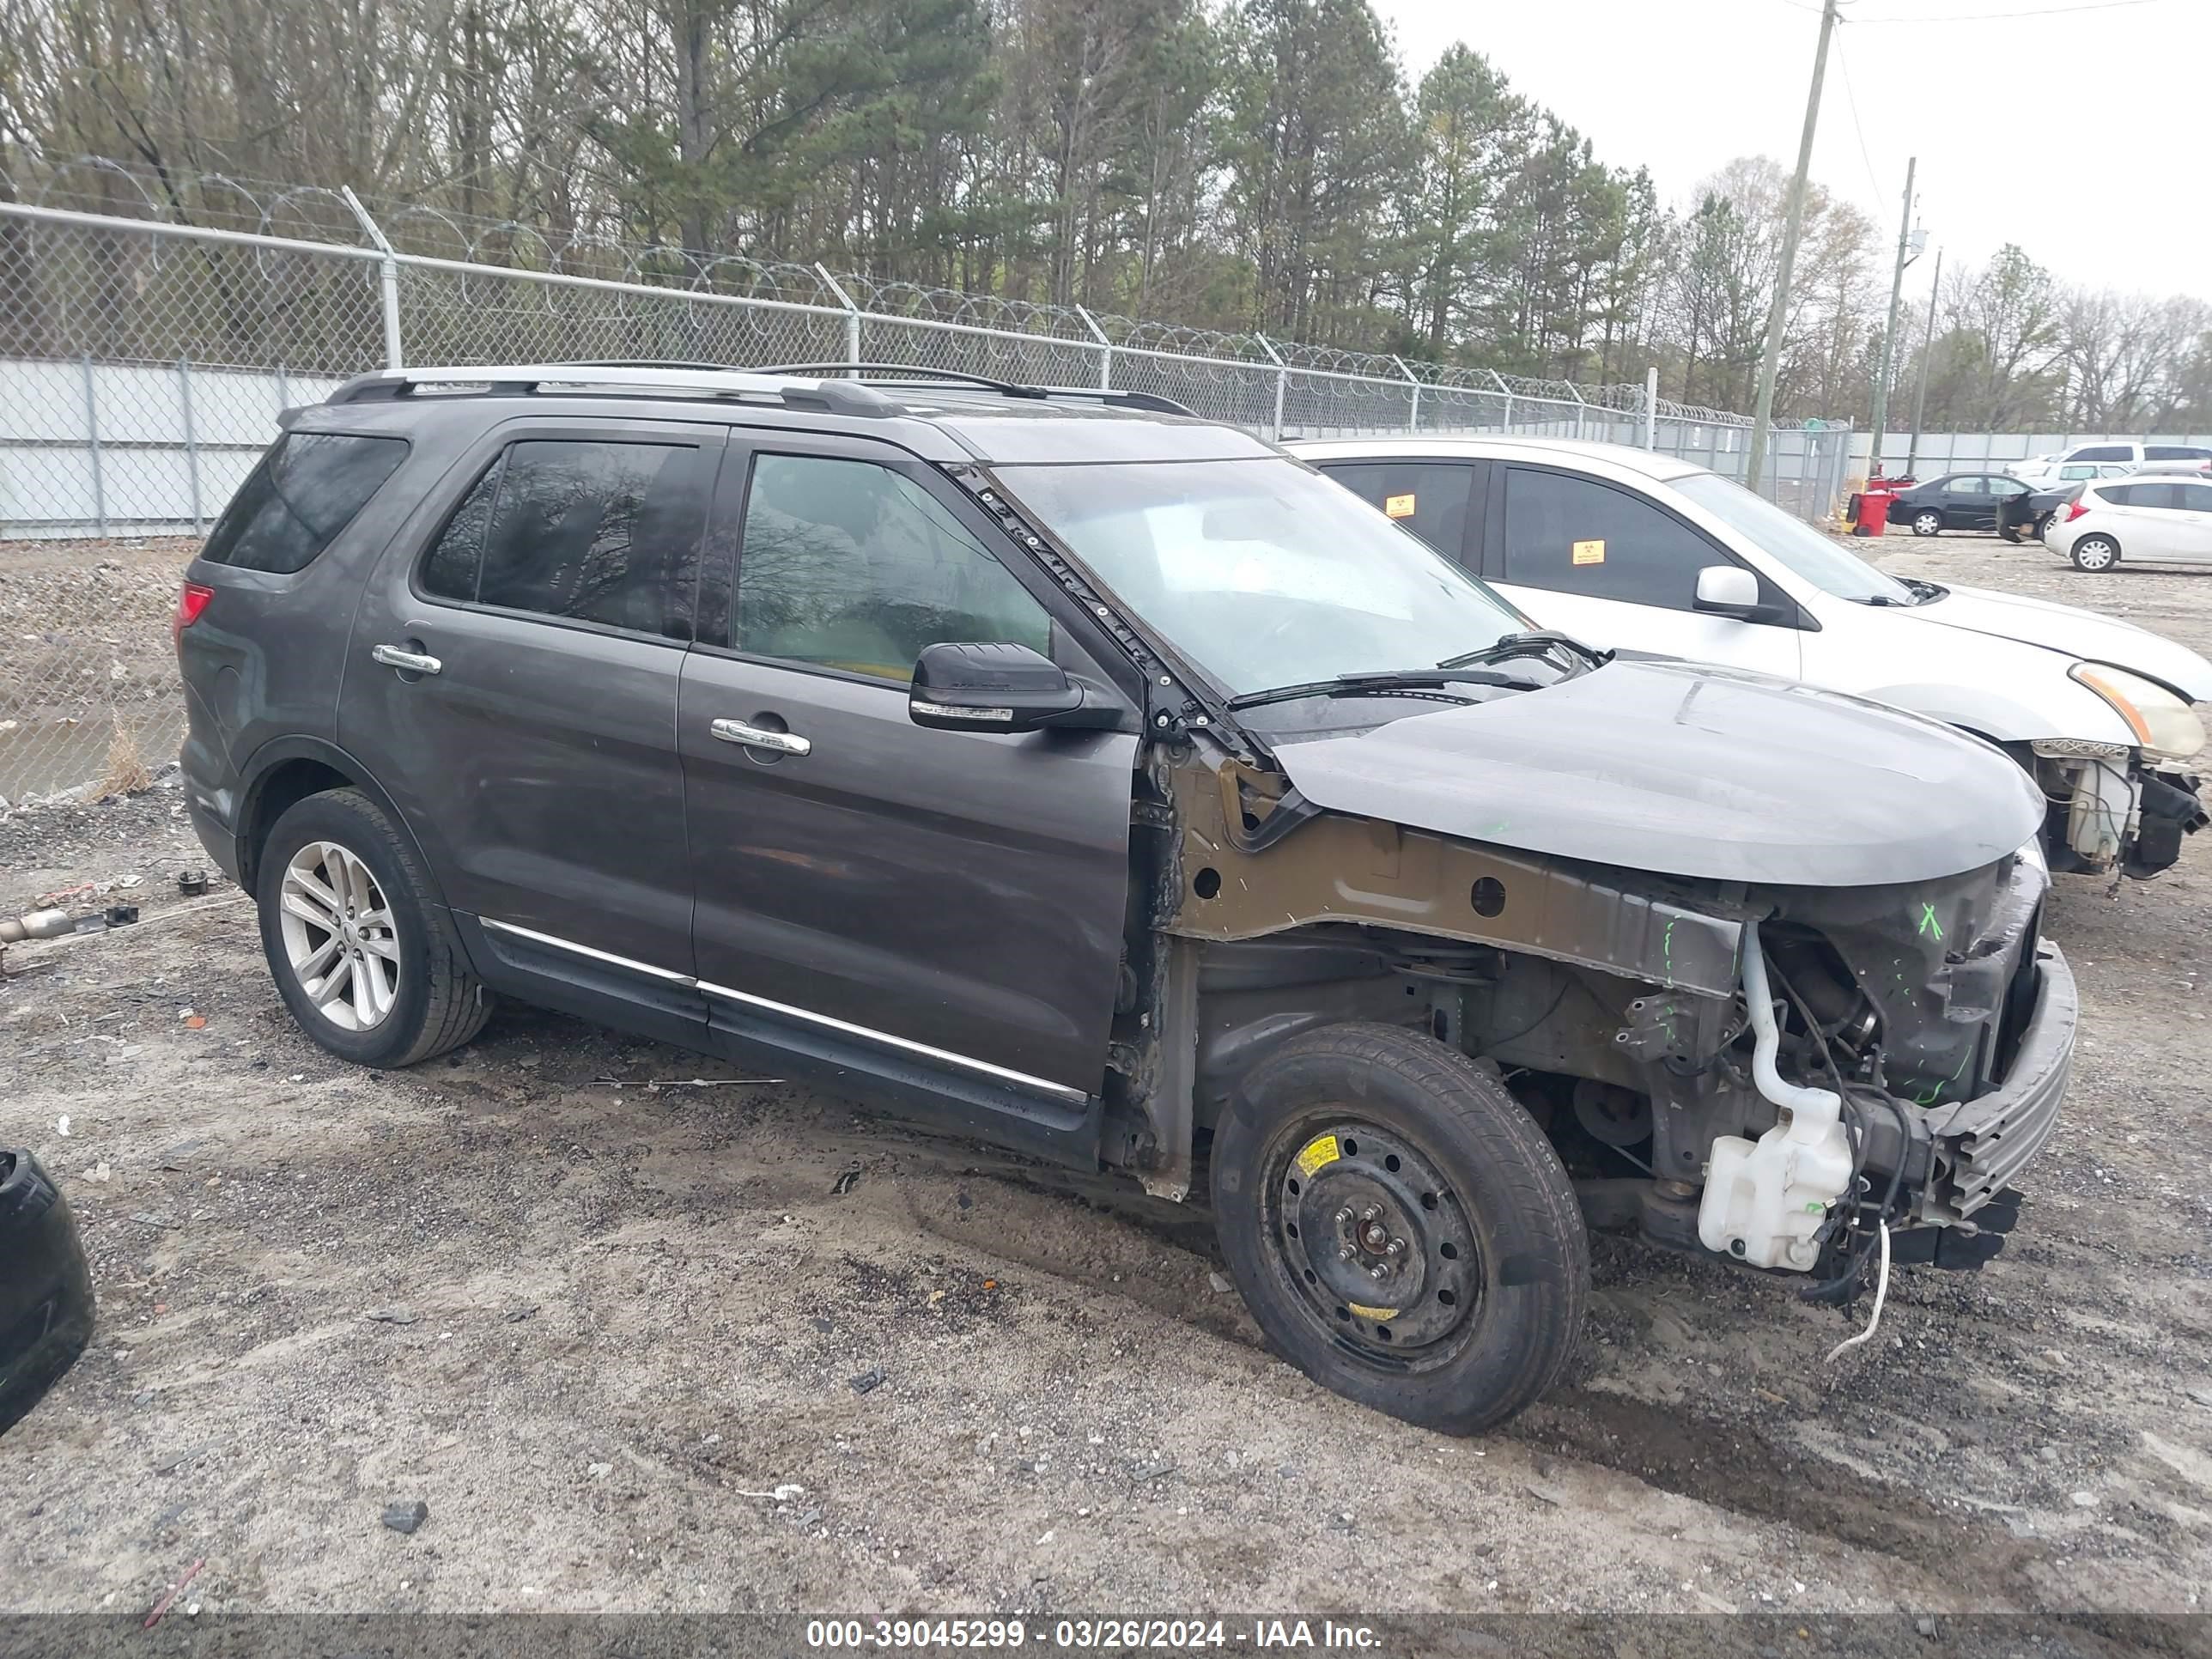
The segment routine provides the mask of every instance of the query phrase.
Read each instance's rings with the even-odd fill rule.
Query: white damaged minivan
[[[1505,437],[1397,437],[1291,443],[1290,450],[1486,581],[1540,623],[1598,647],[1738,666],[1880,701],[1952,724],[1999,744],[2033,775],[2049,803],[2043,842],[2053,871],[2154,876],[2175,862],[2184,838],[2209,822],[2189,763],[2206,743],[2195,703],[2212,701],[2212,661],[2149,630],[2084,610],[1996,592],[1890,576],[1784,510],[1708,470],[1675,458],[1607,444]]]

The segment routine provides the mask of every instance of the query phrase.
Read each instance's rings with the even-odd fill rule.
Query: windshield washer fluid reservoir
[[[1797,1109],[1754,1142],[1739,1136],[1719,1137],[1711,1145],[1707,1182],[1699,1209],[1699,1239],[1709,1249],[1762,1267],[1809,1271],[1820,1253],[1814,1236],[1851,1181],[1852,1160],[1845,1133],[1837,1117]]]

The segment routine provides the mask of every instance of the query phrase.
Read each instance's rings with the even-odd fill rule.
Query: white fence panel
[[[174,365],[88,363],[0,358],[0,539],[197,533],[214,520],[273,436],[283,409],[321,399],[341,381],[333,377]]]

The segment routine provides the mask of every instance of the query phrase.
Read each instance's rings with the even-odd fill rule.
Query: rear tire
[[[1921,537],[1935,537],[1941,533],[1942,523],[1940,513],[1931,510],[1923,510],[1915,514],[1910,522],[1912,534]]]
[[[2118,544],[2108,535],[2098,532],[2081,537],[2074,544],[2068,556],[2077,569],[2093,573],[2110,570],[2119,562],[2121,555]]]
[[[476,1036],[489,1015],[490,998],[465,962],[445,913],[436,903],[412,848],[382,808],[357,789],[341,789],[306,797],[283,813],[260,851],[256,886],[264,952],[283,1000],[305,1033],[327,1051],[354,1063],[381,1068],[408,1066],[458,1046]]]
[[[1461,1054],[1414,1032],[1382,1024],[1345,1024],[1299,1036],[1267,1054],[1241,1082],[1212,1142],[1212,1182],[1219,1243],[1244,1299],[1275,1351],[1315,1381],[1358,1402],[1425,1427],[1465,1436],[1497,1425],[1532,1403],[1556,1381],[1575,1349],[1589,1293],[1589,1249],[1580,1208],[1566,1174],[1544,1134],[1501,1084]]]

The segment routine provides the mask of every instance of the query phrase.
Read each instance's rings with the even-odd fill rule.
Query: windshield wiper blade
[[[1443,665],[1437,668],[1352,672],[1328,680],[1293,684],[1242,695],[1230,700],[1226,706],[1232,711],[1309,697],[1335,697],[1444,690],[1452,685],[1466,684],[1517,690],[1540,690],[1537,682],[1478,667]],[[1453,698],[1464,702],[1475,702],[1471,698]]]
[[[1488,647],[1443,660],[1437,667],[1448,670],[1476,664],[1500,662],[1518,657],[1541,656],[1557,647],[1584,659],[1592,667],[1599,667],[1612,660],[1613,652],[1595,649],[1571,636],[1551,630],[1524,630],[1504,635]]]

